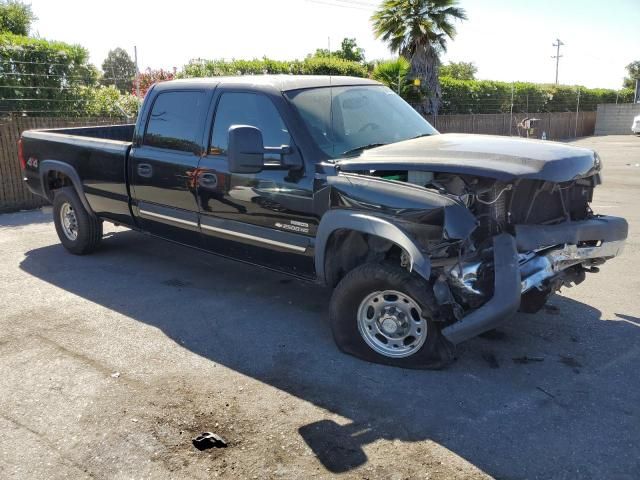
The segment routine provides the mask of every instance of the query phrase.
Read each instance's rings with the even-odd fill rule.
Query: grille
[[[508,208],[508,219],[510,224],[551,224],[569,220],[583,220],[590,214],[589,203],[592,199],[593,186],[591,180],[579,180],[573,182],[557,183],[537,181],[521,181],[511,192]]]

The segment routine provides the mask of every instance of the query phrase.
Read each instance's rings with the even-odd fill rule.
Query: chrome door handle
[[[216,188],[218,183],[217,177],[215,174],[209,173],[204,173],[206,174],[202,174],[199,178],[199,184],[204,187],[209,188]]]
[[[144,163],[140,163],[137,167],[137,172],[139,176],[146,178],[150,178],[152,175],[152,166],[149,164]]]

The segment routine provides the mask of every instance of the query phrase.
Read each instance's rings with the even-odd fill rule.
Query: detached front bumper
[[[515,227],[515,237],[504,233],[493,238],[494,295],[481,306],[441,331],[451,343],[459,343],[494,328],[512,316],[519,308],[522,294],[534,288],[545,289],[556,279],[562,280],[565,270],[578,265],[588,269],[599,265],[621,253],[628,233],[628,223],[621,217],[600,216],[592,219],[546,226],[536,225],[520,225]],[[458,287],[466,288],[471,295],[480,294],[477,284],[478,274],[481,264],[474,263],[462,267],[462,272],[454,276],[458,281]]]
[[[569,268],[580,264],[587,268],[597,266],[622,253],[628,233],[628,225],[625,219],[611,216],[599,216],[592,219],[545,226],[516,225],[516,244],[520,253],[520,267],[522,282],[522,293],[541,286]]]
[[[600,265],[605,261],[621,254],[625,243],[624,239],[615,241],[603,242],[596,246],[579,247],[575,245],[566,245],[560,248],[552,249],[528,259],[521,264],[521,292],[524,293],[545,283],[544,282],[557,276],[563,271],[573,266],[580,264],[587,268]]]

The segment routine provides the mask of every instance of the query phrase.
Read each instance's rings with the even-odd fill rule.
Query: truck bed
[[[47,182],[40,179],[48,177],[47,170],[64,163],[70,167],[69,181],[81,183],[81,188],[92,211],[98,215],[125,224],[132,224],[129,206],[129,193],[127,187],[127,157],[132,144],[134,124],[114,125],[25,131],[22,136],[23,148],[28,162],[24,173],[29,187],[34,193],[42,194],[51,201],[53,196],[47,191]],[[70,178],[73,172],[77,173],[75,180]]]
[[[41,132],[45,132],[90,138],[112,140],[126,142],[131,142],[134,134],[135,124],[125,124],[123,125],[114,125],[98,126],[82,127],[60,128],[44,130],[37,130]]]

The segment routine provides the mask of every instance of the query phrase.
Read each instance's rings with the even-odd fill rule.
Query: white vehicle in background
[[[640,134],[640,115],[639,115],[634,118],[631,128],[632,132],[636,134]]]

